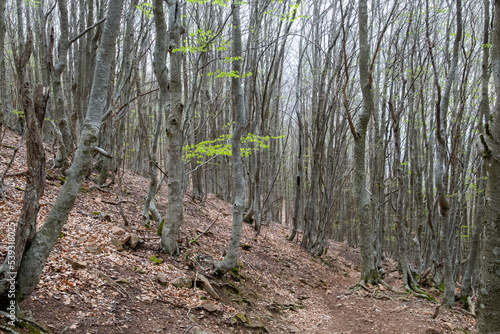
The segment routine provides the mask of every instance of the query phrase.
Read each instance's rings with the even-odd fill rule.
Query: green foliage
[[[26,5],[31,6],[35,8],[39,8],[38,7],[41,3],[41,1],[33,0],[25,0]]]
[[[217,5],[224,7],[228,7],[230,2],[229,0],[187,0],[188,3],[200,4],[209,3]]]
[[[162,231],[164,223],[164,221],[162,218],[161,222],[158,227],[157,231],[157,235],[161,237],[162,235]]]
[[[21,117],[25,117],[24,112],[23,110],[19,110],[16,109],[12,110],[12,112],[13,113],[18,116]]]
[[[149,260],[155,264],[158,265],[162,263],[163,261],[163,260],[153,255],[151,256],[150,256]]]
[[[136,6],[136,8],[148,17],[149,20],[153,14],[153,5],[149,3],[145,2]]]
[[[280,14],[274,14],[277,12],[277,8],[274,8],[264,12],[263,15],[272,15],[275,17],[280,19],[281,21],[292,22],[299,18],[306,18],[307,20],[308,16],[306,15],[297,15],[298,10],[301,6],[301,1],[297,1],[291,5],[290,8],[289,12],[284,13]],[[284,2],[281,0],[276,1],[280,4]]]
[[[221,78],[232,77],[237,78],[240,76],[238,72],[234,71],[224,72],[219,69],[215,72],[210,72],[206,75],[209,77],[213,76],[216,78]],[[240,75],[242,76],[240,77],[244,78],[248,76],[252,76],[252,72],[248,72],[248,73]],[[230,58],[232,59],[228,61],[232,61],[234,59]]]
[[[195,144],[183,146],[183,159],[186,161],[197,159],[197,163],[202,163],[202,160],[208,158],[215,156],[232,156],[232,146],[231,144],[232,134],[224,134],[213,140],[205,141]],[[283,136],[274,137],[268,136],[258,136],[253,134],[249,134],[245,137],[240,138],[242,144],[241,153],[243,157],[247,157],[251,155],[252,150],[259,151],[270,147],[269,141],[272,139],[276,140],[285,137]]]

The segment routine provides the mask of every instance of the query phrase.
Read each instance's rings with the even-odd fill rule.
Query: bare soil
[[[23,310],[31,310],[33,320],[54,333],[327,333],[474,333],[475,319],[459,311],[459,305],[450,310],[442,310],[436,319],[431,318],[437,305],[404,293],[396,293],[379,286],[348,295],[347,291],[359,278],[359,253],[345,244],[331,242],[326,255],[315,259],[296,243],[287,241],[288,227],[275,223],[264,227],[258,238],[250,225],[244,223],[239,270],[222,277],[212,277],[213,262],[222,259],[230,236],[232,216],[231,205],[210,194],[204,203],[194,203],[188,193],[185,198],[184,222],[180,233],[181,255],[173,258],[162,253],[155,227],[146,228],[141,217],[142,204],[148,185],[148,179],[126,172],[123,179],[124,209],[130,224],[124,227],[118,206],[118,189],[116,183],[105,189],[96,188],[90,180],[84,182],[78,199],[60,238],[45,267],[40,284],[31,296],[20,305]],[[16,158],[5,183],[4,199],[0,201],[0,262],[6,255],[6,224],[17,219],[22,205],[25,176],[21,173],[25,167],[25,149],[21,148]],[[50,210],[64,179],[49,169],[45,194],[41,200],[38,221],[40,227]],[[119,227],[127,233],[137,233],[142,241],[136,250],[126,248],[119,252],[110,239],[124,237],[113,235],[113,226]],[[0,147],[0,174],[4,171],[13,151],[10,146],[17,146],[20,138],[9,130]],[[183,276],[199,282],[193,288],[177,288],[170,284],[162,285],[156,279],[162,273],[168,282]],[[385,265],[389,283],[396,289],[402,290],[395,260],[387,259]],[[200,282],[200,275],[207,277],[219,298],[210,295]],[[166,193],[164,186],[157,196],[157,208],[165,213]],[[215,221],[213,227],[194,243],[189,243]],[[48,167],[54,153],[47,147]],[[439,300],[441,295],[435,290],[428,290]],[[162,260],[159,265],[150,260],[152,256]],[[26,329],[15,328],[18,333],[34,332]],[[0,324],[6,326],[6,320],[0,318]]]

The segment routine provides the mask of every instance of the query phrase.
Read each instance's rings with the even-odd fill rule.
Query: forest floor
[[[213,262],[221,259],[227,246],[231,230],[232,214],[231,205],[210,194],[204,203],[196,203],[187,195],[184,200],[184,222],[180,231],[181,256],[172,258],[161,252],[160,241],[155,228],[146,228],[141,218],[142,202],[149,183],[146,178],[126,172],[122,180],[123,206],[130,225],[124,227],[118,204],[117,183],[100,190],[90,180],[85,181],[68,221],[44,269],[40,283],[32,295],[20,305],[35,322],[44,326],[53,333],[361,333],[474,333],[475,320],[455,307],[451,310],[441,310],[437,318],[433,319],[436,304],[407,294],[389,291],[382,287],[372,287],[374,294],[364,290],[348,295],[347,291],[359,278],[359,252],[343,243],[330,242],[327,255],[315,259],[296,243],[287,241],[288,227],[275,223],[264,227],[258,238],[250,225],[244,224],[241,242],[239,270],[220,278],[211,276]],[[24,146],[19,151],[5,181],[5,199],[0,201],[0,262],[6,255],[6,225],[18,219],[23,197],[26,152]],[[40,204],[38,228],[42,225],[64,181],[51,170],[47,174],[47,186]],[[20,138],[8,130],[0,151],[0,174],[4,171]],[[387,259],[385,263],[388,283],[403,292],[395,261]],[[159,211],[165,213],[166,189],[162,187],[156,198]],[[129,236],[141,239],[134,250],[129,245]],[[48,167],[55,154],[47,147]],[[436,289],[427,289],[439,300],[442,296]],[[195,242],[189,243],[208,228],[213,223],[212,227]],[[18,333],[30,333],[25,329],[15,328]],[[177,288],[172,281],[185,286]],[[0,319],[0,324],[6,325],[5,319]]]

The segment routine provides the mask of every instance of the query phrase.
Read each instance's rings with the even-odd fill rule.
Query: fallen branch
[[[132,299],[129,293],[122,287],[116,283],[113,279],[103,272],[99,271],[97,273],[99,277],[105,280],[108,285],[109,285],[116,290],[121,294],[124,296],[128,296],[130,300],[131,299]]]
[[[26,170],[16,173],[8,174],[6,174],[6,177],[12,177],[21,176],[27,174],[28,171]]]
[[[23,143],[24,139],[24,132],[23,135],[21,138],[19,145],[15,148],[14,149],[11,159],[8,164],[1,178],[0,179],[0,190],[3,189],[4,180],[6,175],[12,164],[18,151],[21,147]],[[3,197],[3,193],[4,192],[0,193],[0,197],[4,198]]]
[[[197,241],[197,239],[207,233],[210,229],[215,223],[216,222],[217,222],[219,218],[217,217],[204,231],[195,238],[191,240],[190,240],[189,244],[191,244]]]

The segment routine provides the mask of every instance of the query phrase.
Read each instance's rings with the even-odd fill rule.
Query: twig
[[[151,277],[148,276],[149,281],[150,279],[151,284],[155,290],[156,290],[158,294],[161,298],[162,300],[163,298],[163,297],[161,293],[154,284],[151,278]]]
[[[25,170],[17,173],[10,174],[6,174],[6,177],[10,177],[21,176],[27,173],[29,171]]]
[[[198,238],[207,233],[214,224],[218,221],[219,217],[217,217],[204,231],[195,238],[191,240],[190,240],[189,244],[191,244],[197,241]]]
[[[98,271],[98,276],[106,281],[108,284],[109,285],[116,290],[121,294],[125,296],[125,295],[129,297],[129,299],[132,299],[130,295],[125,289],[120,286],[112,279],[106,274],[104,272]]]
[[[19,149],[22,145],[24,140],[24,132],[23,135],[19,144],[14,150],[10,161],[7,166],[0,180],[0,189],[4,188],[3,187],[5,177],[12,164]]]
[[[69,41],[69,45],[70,45],[87,33],[89,31],[102,23],[107,19],[105,18],[104,18],[97,22],[93,25],[87,28],[83,31],[71,39]]]

